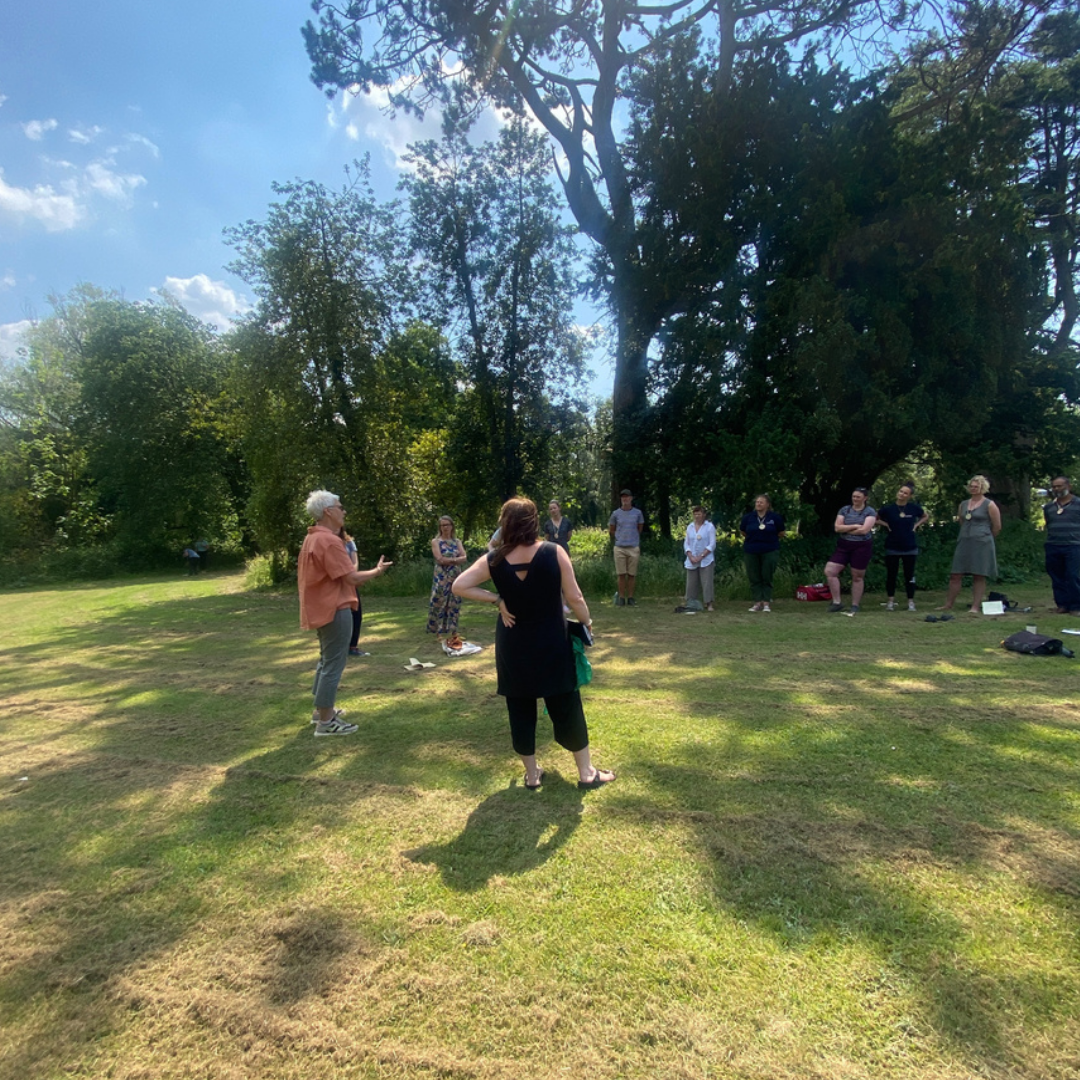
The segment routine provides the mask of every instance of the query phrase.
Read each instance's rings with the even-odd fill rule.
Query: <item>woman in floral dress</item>
[[[427,626],[427,632],[436,634],[439,639],[456,636],[461,603],[461,599],[453,594],[452,585],[467,557],[463,544],[456,538],[453,519],[445,515],[439,519],[439,534],[430,542],[435,563]]]

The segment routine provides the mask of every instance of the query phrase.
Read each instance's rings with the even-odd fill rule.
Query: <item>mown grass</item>
[[[349,667],[340,700],[361,728],[353,738],[313,740],[308,723],[313,637],[298,630],[294,595],[243,592],[239,575],[7,593],[0,597],[0,852],[0,1077],[452,1077],[931,1078],[1080,1077],[1080,682],[1074,660],[1015,656],[998,648],[1004,634],[1034,620],[1044,631],[1062,628],[1037,587],[1017,595],[1035,614],[926,624],[922,612],[885,614],[874,602],[853,620],[785,600],[766,618],[727,601],[715,615],[675,616],[676,595],[619,611],[595,596],[595,680],[585,693],[596,759],[620,774],[604,791],[579,793],[568,754],[543,739],[544,790],[524,792],[494,684],[491,611],[466,606],[463,629],[486,649],[476,657],[446,661],[425,635],[423,599],[368,598],[363,641],[374,655]],[[425,676],[403,671],[409,655],[438,662]]]

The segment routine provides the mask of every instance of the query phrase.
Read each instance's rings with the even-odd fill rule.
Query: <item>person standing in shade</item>
[[[740,530],[744,538],[744,563],[751,588],[753,604],[749,611],[769,613],[771,608],[773,578],[779,561],[780,541],[786,530],[784,518],[774,511],[769,496],[763,493],[755,497],[755,509],[741,518]]]
[[[846,565],[850,565],[852,584],[852,602],[850,610],[852,614],[858,613],[864,588],[865,573],[871,559],[873,548],[872,533],[877,517],[877,511],[867,504],[868,489],[860,487],[853,490],[851,504],[840,509],[834,523],[834,530],[838,535],[836,547],[825,567],[825,574],[832,600],[828,609],[831,613],[842,611],[839,577]]]
[[[960,522],[960,533],[954,554],[946,602],[942,610],[951,610],[959,594],[965,573],[972,576],[972,604],[968,612],[979,615],[988,577],[997,577],[997,568],[995,538],[1001,531],[1001,516],[997,505],[986,497],[990,484],[985,476],[978,475],[971,478],[968,483],[969,498],[959,504],[956,520]]]
[[[887,529],[885,547],[887,610],[895,610],[895,594],[899,568],[903,565],[904,578],[908,611],[915,611],[915,568],[918,551],[916,531],[928,521],[928,516],[921,506],[913,501],[915,489],[913,482],[909,481],[900,485],[895,502],[883,507],[878,516],[878,523]]]
[[[500,614],[495,626],[495,653],[498,694],[506,699],[513,747],[524,763],[524,788],[537,791],[543,784],[545,774],[536,759],[537,699],[544,698],[556,741],[573,754],[580,789],[596,789],[615,780],[615,773],[596,767],[591,760],[588,730],[579,693],[573,647],[563,607],[563,598],[585,628],[591,627],[590,613],[577,582],[569,556],[560,546],[539,540],[539,515],[535,504],[529,499],[515,498],[504,503],[500,519],[501,543],[495,550],[477,560],[453,582],[454,595],[496,605]],[[481,587],[491,579],[498,593]]]
[[[636,602],[634,598],[637,571],[640,557],[640,536],[644,526],[644,516],[640,510],[632,505],[632,492],[624,488],[620,493],[620,508],[613,511],[609,519],[609,535],[614,541],[614,556],[618,591],[615,598],[615,606],[634,606]]]
[[[1046,527],[1045,558],[1046,570],[1051,579],[1057,614],[1080,615],[1080,502],[1071,491],[1071,482],[1066,476],[1056,476],[1050,486],[1055,499],[1042,507]]]
[[[692,507],[692,521],[688,524],[684,541],[686,579],[685,604],[700,598],[707,611],[714,611],[714,584],[716,533],[713,524],[707,520],[704,508],[699,505]]]
[[[358,641],[363,618],[362,599],[357,586],[357,606],[352,613],[352,632],[349,643],[349,656],[368,657],[370,653],[359,648]],[[358,570],[358,550],[354,538],[343,528],[340,534],[355,571]]]
[[[345,511],[338,496],[324,489],[310,492],[306,505],[307,512],[316,522],[309,528],[298,558],[298,579],[301,628],[317,631],[320,653],[312,689],[314,704],[312,716],[316,737],[353,734],[358,727],[341,719],[342,713],[335,708],[336,694],[347,660],[352,623],[352,610],[357,603],[356,586],[383,574],[392,564],[381,556],[376,567],[368,571],[355,570],[339,534],[344,526]]]
[[[549,503],[549,518],[544,525],[544,535],[546,540],[557,544],[569,554],[569,542],[573,529],[572,523],[562,515],[561,506],[555,499]]]

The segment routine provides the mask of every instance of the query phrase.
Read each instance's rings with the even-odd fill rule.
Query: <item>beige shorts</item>
[[[617,576],[636,576],[640,554],[640,547],[623,547],[615,546],[614,551],[614,557]]]

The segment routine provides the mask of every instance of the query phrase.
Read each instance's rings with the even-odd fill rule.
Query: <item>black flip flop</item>
[[[578,788],[586,790],[595,790],[615,780],[615,775],[613,774],[610,779],[606,779],[601,776],[601,770],[597,768],[595,776],[589,781],[578,781]]]
[[[543,784],[545,773],[544,769],[540,769],[539,772],[538,782],[535,784],[529,784],[527,781],[527,773],[523,786],[528,790],[534,791],[539,789]]]

